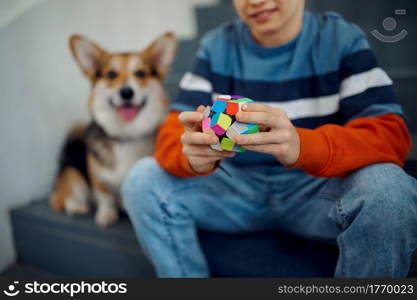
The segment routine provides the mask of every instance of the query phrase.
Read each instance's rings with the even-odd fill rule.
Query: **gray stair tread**
[[[173,66],[172,68],[174,72],[178,72],[183,73],[187,71],[191,71],[193,67],[199,46],[199,38],[191,40],[186,40],[180,41]]]
[[[60,229],[64,228],[76,231],[80,231],[82,230],[98,238],[103,237],[107,238],[110,237],[118,239],[122,239],[125,241],[131,241],[136,243],[131,225],[127,217],[122,215],[122,216],[118,223],[108,228],[102,228],[96,225],[92,214],[81,216],[69,216],[63,213],[54,211],[50,206],[47,200],[41,200],[43,199],[33,201],[27,205],[18,209],[12,210],[12,217],[18,217],[18,216],[31,219],[31,220],[40,222],[43,224],[54,224],[54,229]]]
[[[65,276],[100,277],[150,277],[154,276],[153,268],[141,249],[137,241],[129,221],[126,215],[122,215],[120,221],[110,228],[102,228],[96,225],[92,214],[80,217],[72,217],[53,211],[46,200],[32,202],[26,206],[13,210],[11,214],[19,264],[27,264],[54,274]]]
[[[236,18],[237,16],[231,1],[229,2],[221,3],[220,5],[212,7],[200,7],[196,9],[196,15],[198,23],[198,34],[201,36],[210,30],[216,27],[222,23],[230,21]]]

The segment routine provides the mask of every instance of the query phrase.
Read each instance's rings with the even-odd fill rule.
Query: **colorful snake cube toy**
[[[202,127],[203,131],[210,129],[219,137],[219,143],[215,145],[211,145],[211,149],[222,151],[246,152],[244,148],[236,144],[234,137],[240,134],[250,134],[259,132],[259,126],[254,124],[237,122],[235,116],[237,112],[241,110],[241,106],[245,103],[250,103],[254,102],[253,100],[242,96],[234,95],[219,95],[213,105],[214,106],[207,106],[203,114],[204,115],[202,123]]]

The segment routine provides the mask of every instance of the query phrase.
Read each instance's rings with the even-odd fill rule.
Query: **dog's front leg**
[[[119,215],[117,205],[117,200],[115,196],[111,190],[106,188],[101,185],[93,185],[93,192],[97,205],[97,211],[95,216],[95,220],[98,225],[103,227],[107,227],[117,222]]]

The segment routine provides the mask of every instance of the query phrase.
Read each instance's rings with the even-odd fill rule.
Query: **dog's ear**
[[[150,60],[153,67],[159,77],[163,78],[168,72],[175,57],[177,46],[177,41],[175,35],[171,32],[167,32],[154,41],[145,51],[145,52]]]
[[[93,79],[95,78],[100,66],[100,59],[107,53],[103,49],[93,42],[79,35],[72,35],[69,41],[70,47],[73,55],[80,67],[82,71],[88,78]]]

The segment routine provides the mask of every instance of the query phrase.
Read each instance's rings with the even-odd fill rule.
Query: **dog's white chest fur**
[[[99,174],[98,173],[100,179],[109,186],[111,187],[114,192],[118,192],[124,179],[127,174],[128,170],[132,167],[135,162],[141,158],[152,155],[154,150],[154,142],[152,137],[148,139],[142,139],[137,142],[133,141],[125,142],[116,142],[112,145],[113,159],[113,167],[111,168],[104,167],[100,169]]]

